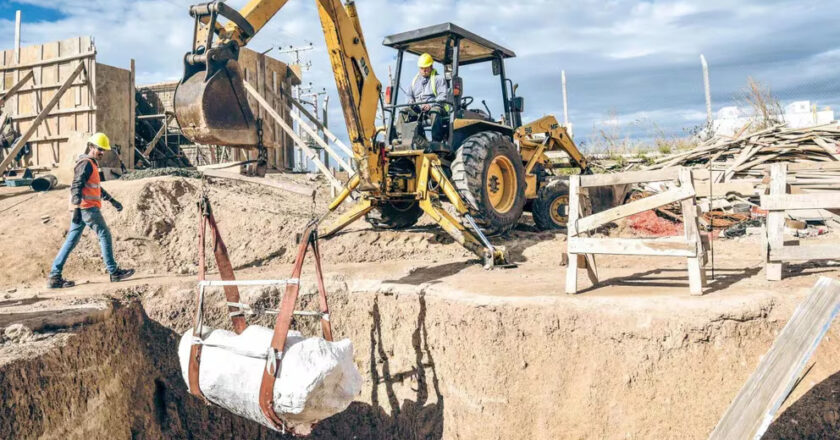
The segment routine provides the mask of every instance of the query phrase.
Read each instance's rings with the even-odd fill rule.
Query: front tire
[[[568,215],[569,191],[568,181],[563,180],[555,180],[540,188],[537,198],[533,201],[532,208],[533,219],[536,226],[539,230],[553,230],[564,229],[567,227]]]
[[[481,226],[487,234],[500,234],[508,231],[515,226],[521,216],[526,202],[525,193],[525,173],[521,158],[513,143],[500,133],[485,131],[473,135],[467,138],[458,150],[451,166],[453,184],[466,204],[470,213]]]

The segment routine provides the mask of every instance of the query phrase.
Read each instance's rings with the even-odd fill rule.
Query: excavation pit
[[[415,286],[364,281],[346,282],[333,276],[328,284],[336,338],[351,338],[365,382],[362,395],[348,410],[317,425],[311,439],[374,438],[378,439],[507,438],[705,438],[796,305],[760,291],[712,300],[661,296],[646,299],[614,297],[484,297],[433,285]],[[0,388],[5,392],[0,431],[8,438],[284,438],[256,424],[204,403],[187,392],[178,366],[177,341],[192,321],[191,281],[183,281],[170,285],[143,285],[76,300],[74,319],[42,326],[27,341],[6,341],[0,351]],[[840,349],[837,330],[831,330],[814,358],[811,370],[766,438],[791,438],[783,434],[820,434],[839,429],[830,389],[840,384],[840,376],[834,372]],[[208,316],[213,325],[225,325],[220,293],[207,304],[216,311]],[[270,305],[273,292],[257,290],[242,295]],[[65,302],[51,297],[41,303]]]
[[[319,423],[310,439],[705,439],[818,276],[840,277],[837,265],[792,265],[784,281],[765,282],[759,239],[716,242],[716,275],[702,297],[690,296],[684,260],[628,257],[598,258],[603,285],[582,287],[581,295],[564,295],[565,269],[559,265],[566,245],[562,234],[516,230],[502,241],[521,265],[515,270],[486,271],[456,244],[427,224],[408,231],[374,231],[361,224],[321,244],[335,338],[350,338],[364,383],[361,396],[345,412]],[[196,278],[195,201],[201,186],[200,180],[168,177],[109,183],[108,190],[126,206],[122,213],[106,211],[121,264],[140,269],[135,279],[118,284],[107,284],[95,239],[85,236],[64,271],[81,285],[68,290],[52,291],[40,287],[67,225],[65,193],[41,192],[37,203],[19,203],[24,195],[13,193],[0,201],[0,210],[12,206],[0,219],[0,293],[0,327],[4,328],[0,356],[0,438],[88,439],[285,438],[207,404],[188,393],[178,365],[178,337],[193,324]],[[294,236],[311,216],[310,199],[241,184],[213,182],[206,184],[239,279],[287,278],[294,253]],[[831,328],[765,439],[830,438],[840,430],[840,400],[834,392],[840,385],[840,327]],[[209,292],[208,325],[229,326],[220,292]],[[278,292],[243,289],[243,300],[263,306],[277,305]],[[302,290],[304,303],[315,299],[311,271],[306,271]],[[308,324],[300,329],[306,334],[320,334]],[[3,232],[19,230],[26,223],[27,234]]]

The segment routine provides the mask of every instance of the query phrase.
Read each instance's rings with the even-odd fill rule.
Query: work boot
[[[48,283],[47,287],[51,289],[63,288],[67,288],[75,286],[75,282],[68,280],[64,279],[61,275],[57,276],[52,276],[48,278]]]
[[[130,278],[135,273],[135,269],[117,269],[114,273],[110,274],[110,282],[118,282]]]

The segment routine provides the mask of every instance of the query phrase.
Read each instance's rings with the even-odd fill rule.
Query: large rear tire
[[[539,230],[554,230],[566,228],[568,219],[569,188],[567,180],[555,180],[542,187],[532,205],[532,212],[534,223]]]
[[[505,233],[515,226],[522,214],[526,201],[524,168],[522,160],[510,139],[499,133],[486,131],[472,135],[465,140],[457,152],[454,160],[451,165],[452,182],[469,209],[470,213],[481,226],[487,234],[496,234]]]
[[[375,208],[366,214],[365,219],[369,223],[375,228],[380,229],[398,229],[407,228],[415,225],[423,213],[417,201],[395,201]]]

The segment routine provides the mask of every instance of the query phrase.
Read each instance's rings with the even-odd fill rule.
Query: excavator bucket
[[[184,135],[197,144],[243,147],[256,147],[258,142],[257,125],[252,111],[247,101],[243,77],[238,62],[232,58],[218,63],[200,63],[193,65],[187,63],[184,77],[175,89],[174,106],[175,115]]]

